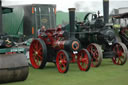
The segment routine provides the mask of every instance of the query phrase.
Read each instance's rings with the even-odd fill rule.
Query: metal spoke
[[[42,60],[42,56],[38,54],[38,55],[40,59],[41,60]]]

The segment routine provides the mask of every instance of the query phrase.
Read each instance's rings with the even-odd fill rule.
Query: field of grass
[[[70,66],[69,70],[67,74],[60,74],[57,69],[55,65],[52,63],[48,63],[46,67],[44,69],[38,70],[40,69],[35,69],[31,67],[30,66],[29,72],[30,70],[27,80],[26,80],[22,82],[17,82],[5,84],[2,85],[128,85],[128,61],[125,65],[121,66],[115,65],[113,64],[111,59],[104,59],[100,67],[96,68],[92,68],[87,72],[83,72],[78,69],[77,64],[70,64]]]

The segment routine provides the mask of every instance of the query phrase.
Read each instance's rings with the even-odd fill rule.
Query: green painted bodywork
[[[67,12],[58,11],[56,14],[56,25],[62,24],[63,25],[69,24],[69,13]],[[88,12],[76,12],[75,16],[76,14],[75,19],[80,22],[81,21],[83,21],[84,17],[87,13]]]
[[[14,9],[12,13],[7,14],[3,14],[3,26],[4,30],[3,28],[4,33],[6,33],[10,35],[12,35],[16,37],[20,37],[18,36],[23,35],[23,20],[24,12],[23,8],[19,8],[21,9],[17,8],[15,9]],[[14,23],[15,22],[17,23]]]
[[[13,52],[18,52],[16,53],[21,52],[25,53],[26,51],[26,49],[24,48],[2,48],[4,49],[0,49],[0,53],[4,53]]]

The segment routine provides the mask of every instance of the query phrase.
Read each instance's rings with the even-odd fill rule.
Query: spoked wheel
[[[113,50],[116,54],[112,59],[113,63],[118,65],[122,65],[126,63],[127,57],[127,47],[122,43],[121,42],[114,44],[113,49]]]
[[[91,57],[89,53],[86,49],[84,49],[80,50],[80,52],[78,54],[77,58],[77,62],[78,66],[81,71],[88,71],[91,65]]]
[[[47,49],[45,44],[43,40],[39,39],[34,39],[36,40],[33,40],[30,46],[29,54],[30,56],[30,61],[33,67],[37,69],[40,68],[44,68],[46,63]]]
[[[100,65],[102,61],[103,55],[101,47],[97,44],[91,43],[93,44],[90,44],[87,48],[87,49],[89,52],[91,56],[91,62],[92,60],[91,65],[92,67],[96,67],[100,66]]]
[[[68,71],[69,67],[69,56],[67,52],[63,50],[60,50],[57,54],[56,60],[56,64],[59,72],[62,73],[66,73]]]

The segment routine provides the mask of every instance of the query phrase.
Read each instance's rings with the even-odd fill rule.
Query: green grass
[[[29,72],[30,70],[27,80],[26,80],[22,82],[17,82],[5,84],[2,85],[128,85],[128,63],[122,66],[114,65],[111,60],[112,59],[104,59],[101,66],[97,68],[92,68],[87,72],[83,72],[78,69],[77,64],[70,64],[70,67],[68,73],[64,74],[60,74],[54,64],[50,63],[49,62],[45,68],[46,69],[38,70],[40,69],[35,69],[31,67],[30,66]]]

